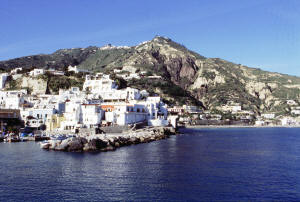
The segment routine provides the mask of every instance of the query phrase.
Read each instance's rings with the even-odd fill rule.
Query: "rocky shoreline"
[[[47,142],[41,143],[41,148],[49,150],[61,151],[76,152],[88,152],[99,151],[103,152],[108,151],[113,151],[120,147],[130,145],[150,142],[167,138],[170,136],[175,134],[175,130],[171,127],[155,127],[153,128],[146,128],[133,131],[129,131],[124,133],[108,134],[98,134],[90,136],[84,136],[84,135],[77,137],[71,137],[64,140],[50,140]]]

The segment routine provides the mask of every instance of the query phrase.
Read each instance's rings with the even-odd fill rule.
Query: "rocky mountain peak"
[[[4,61],[0,61],[0,68],[4,71],[17,67],[30,68],[34,67],[41,68],[48,68],[63,69],[70,65],[76,65],[82,69],[87,69],[96,72],[112,72],[116,68],[132,73],[145,71],[149,74],[161,76],[161,79],[153,80],[144,78],[139,81],[129,82],[132,87],[139,87],[144,88],[153,93],[160,94],[171,103],[180,104],[189,103],[190,98],[200,101],[208,108],[213,108],[224,105],[229,102],[234,102],[239,103],[246,109],[260,111],[270,110],[277,111],[282,111],[286,109],[284,104],[286,99],[293,99],[298,100],[300,96],[300,78],[281,74],[268,72],[238,64],[233,63],[219,58],[208,58],[204,57],[199,54],[188,49],[184,46],[166,37],[160,36],[155,36],[152,40],[143,42],[136,46],[130,47],[125,46],[119,47],[110,45],[99,48],[100,47],[75,48],[71,49],[62,49],[52,54],[44,55],[37,55],[25,57]]]

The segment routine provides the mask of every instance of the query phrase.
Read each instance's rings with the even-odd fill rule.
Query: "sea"
[[[193,129],[180,129],[181,134],[160,141],[123,147],[112,152],[82,153],[73,153],[42,150],[37,142],[0,143],[0,201],[300,201],[300,128],[193,128]]]

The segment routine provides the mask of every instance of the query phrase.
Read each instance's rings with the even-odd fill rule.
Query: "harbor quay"
[[[171,135],[176,134],[174,128],[170,127],[149,127],[135,130],[131,130],[121,133],[111,133],[93,134],[86,133],[75,136],[56,136],[56,138],[52,138],[49,140],[44,141],[40,143],[41,148],[44,149],[59,151],[79,152],[86,151],[113,151],[120,147],[125,146],[142,143],[146,143],[167,138]]]

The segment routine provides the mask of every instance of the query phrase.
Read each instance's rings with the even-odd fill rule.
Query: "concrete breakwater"
[[[153,141],[167,138],[171,135],[175,135],[175,130],[171,127],[157,127],[153,128],[148,128],[131,131],[125,133],[107,134],[100,134],[87,136],[81,135],[82,136],[68,138],[64,140],[50,140],[46,143],[41,143],[41,148],[46,149],[60,151],[78,152],[85,151],[112,151],[121,146],[126,146],[134,144],[145,143]]]

